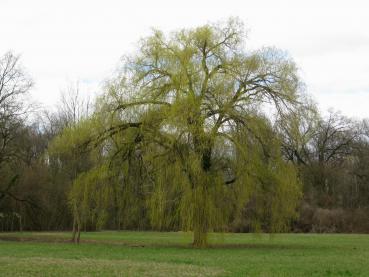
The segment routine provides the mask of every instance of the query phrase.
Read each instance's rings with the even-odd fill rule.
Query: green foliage
[[[87,147],[96,133],[99,129],[97,122],[94,118],[90,118],[77,123],[70,126],[65,127],[61,133],[53,139],[48,149],[49,155],[61,156],[65,155],[65,156],[69,157],[74,154],[77,154],[84,151]]]
[[[97,230],[101,229],[106,222],[107,216],[107,208],[110,202],[110,198],[112,194],[112,187],[109,183],[109,171],[107,166],[103,165],[99,167],[91,169],[87,172],[82,173],[74,180],[72,188],[69,195],[70,203],[72,209],[77,206],[79,215],[84,226],[86,226],[88,223],[95,224]]]
[[[153,35],[140,41],[139,51],[136,56],[127,57],[120,74],[108,83],[106,93],[97,101],[95,114],[88,120],[65,130],[54,142],[56,152],[63,153],[65,145],[75,152],[81,145],[95,146],[91,152],[93,164],[87,173],[78,169],[71,194],[84,220],[102,222],[107,218],[110,202],[118,195],[113,206],[124,219],[132,222],[147,210],[153,228],[194,230],[194,246],[202,247],[206,245],[206,233],[211,230],[226,230],[229,224],[249,201],[256,201],[253,220],[256,226],[267,219],[268,231],[281,231],[290,218],[295,216],[295,207],[299,198],[299,182],[294,168],[282,160],[279,141],[269,138],[275,136],[268,119],[260,112],[268,101],[278,113],[297,104],[299,84],[294,63],[282,52],[275,49],[265,49],[249,53],[244,50],[244,33],[242,24],[235,18],[223,24],[214,24],[176,32],[167,37],[161,31],[154,31]]]

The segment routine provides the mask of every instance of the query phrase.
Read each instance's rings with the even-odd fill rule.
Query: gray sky
[[[103,80],[107,78],[117,66],[122,55],[133,51],[139,38],[150,34],[151,27],[169,31],[184,27],[190,27],[225,19],[230,16],[237,16],[243,20],[249,31],[249,48],[253,49],[265,46],[274,46],[288,51],[300,69],[300,75],[322,111],[332,108],[354,117],[369,117],[369,1],[359,0],[344,1],[336,0],[285,1],[271,0],[229,0],[225,1],[209,0],[204,1],[198,0],[173,1],[167,0],[144,1],[140,0],[122,1],[106,0],[100,1],[66,0],[62,1],[42,0],[0,0],[0,56],[8,49],[22,55],[22,62],[35,81],[35,86],[32,93],[34,98],[47,106],[55,104],[59,98],[60,91],[66,88],[70,82],[79,81],[82,93],[93,94],[98,91]]]

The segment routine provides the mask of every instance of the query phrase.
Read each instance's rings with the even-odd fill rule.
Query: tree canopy
[[[300,195],[300,186],[294,167],[283,160],[280,151],[280,142],[273,133],[272,123],[264,113],[266,103],[273,106],[278,113],[292,108],[298,103],[300,83],[294,62],[281,51],[271,48],[254,51],[245,51],[245,35],[242,23],[235,19],[231,19],[225,23],[211,24],[192,29],[186,29],[171,33],[168,37],[156,29],[151,36],[141,40],[136,54],[125,58],[118,75],[107,83],[107,92],[98,100],[95,113],[90,121],[95,123],[95,130],[89,132],[85,144],[100,148],[99,157],[117,170],[117,176],[123,176],[123,186],[142,186],[149,206],[152,224],[162,227],[169,224],[177,224],[183,229],[194,231],[194,245],[201,248],[207,244],[206,235],[208,231],[224,228],[231,217],[235,217],[246,204],[252,202],[255,207],[252,217],[255,228],[261,225],[267,226],[272,231],[281,230],[295,214],[296,204]],[[136,178],[129,177],[138,170],[142,173]],[[81,126],[91,123],[83,122]]]

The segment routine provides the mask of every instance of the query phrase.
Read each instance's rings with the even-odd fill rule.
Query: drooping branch
[[[148,105],[160,105],[171,106],[171,104],[167,102],[163,101],[149,100],[141,100],[143,101],[138,101],[134,102],[126,103],[118,105],[115,109],[115,111],[127,109],[129,107],[139,106]]]

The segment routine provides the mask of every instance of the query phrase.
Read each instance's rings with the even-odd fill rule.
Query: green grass
[[[369,276],[369,235],[326,235],[304,234],[280,234],[272,236],[266,235],[242,234],[210,234],[211,249],[194,249],[190,247],[191,237],[190,233],[128,232],[100,232],[82,233],[82,244],[76,245],[66,242],[70,237],[70,233],[0,233],[0,276]]]

